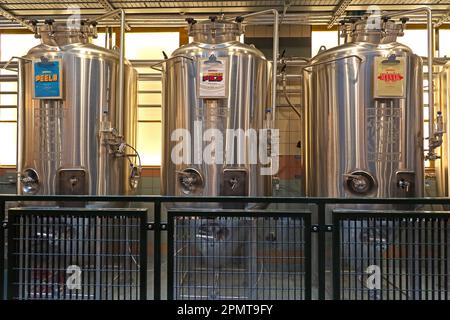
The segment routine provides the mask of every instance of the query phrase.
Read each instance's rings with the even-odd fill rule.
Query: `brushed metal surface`
[[[58,171],[74,168],[86,170],[87,187],[84,193],[91,195],[118,195],[130,192],[129,183],[130,166],[126,157],[118,157],[111,154],[100,131],[106,113],[112,127],[116,128],[128,144],[134,147],[136,142],[137,94],[137,73],[127,61],[125,67],[125,99],[124,108],[120,110],[118,100],[119,53],[96,46],[90,43],[89,39],[74,36],[72,29],[69,41],[60,34],[51,39],[44,35],[41,44],[31,49],[20,63],[20,91],[19,130],[18,169],[19,173],[28,168],[33,168],[39,174],[40,184],[37,194],[46,195],[57,194]],[[62,59],[63,77],[63,100],[36,100],[32,98],[33,77],[31,60],[43,57]],[[22,184],[19,176],[18,193],[23,195]]]
[[[304,70],[304,104],[302,122],[302,163],[303,188],[306,196],[335,197],[352,197],[356,195],[348,190],[346,180],[354,171],[365,171],[375,179],[374,189],[369,192],[361,193],[360,196],[384,197],[396,197],[402,185],[398,180],[397,172],[414,172],[414,187],[407,196],[422,196],[424,180],[422,84],[422,60],[407,47],[394,41],[396,36],[389,35],[385,38],[374,36],[374,29],[367,38],[361,34],[364,29],[358,29],[359,33],[347,38],[348,43],[320,53],[310,61],[310,66]],[[406,98],[375,99],[373,91],[374,83],[374,58],[378,56],[386,57],[393,54],[406,59]]]
[[[439,103],[438,104],[442,113],[446,134],[443,135],[443,142],[439,151],[440,159],[434,160],[434,166],[436,171],[437,191],[437,196],[442,197],[448,197],[450,194],[449,184],[450,178],[448,167],[449,167],[449,152],[450,148],[448,135],[450,126],[449,119],[449,115],[450,98],[449,94],[450,82],[450,63],[447,63],[439,69],[437,79],[435,79],[436,99]]]
[[[264,128],[267,110],[271,108],[271,64],[257,48],[238,42],[236,36],[240,29],[236,25],[236,30],[232,33],[229,27],[237,24],[227,23],[222,26],[216,23],[216,28],[206,24],[211,22],[200,22],[190,28],[195,41],[174,51],[171,58],[165,62],[163,73],[163,143],[161,172],[162,176],[161,191],[163,195],[190,196],[184,192],[176,173],[192,167],[202,175],[203,181],[202,190],[196,189],[196,195],[207,196],[215,196],[224,195],[224,170],[236,169],[247,171],[246,194],[253,196],[271,195],[271,177],[260,174],[261,164],[249,164],[247,151],[251,141],[246,137],[241,146],[245,152],[245,163],[238,165],[236,146],[232,148],[231,141],[227,140],[226,129],[258,130]],[[201,124],[203,132],[211,128],[218,129],[224,136],[223,151],[224,164],[196,163],[194,151],[190,155],[190,164],[175,165],[171,159],[172,148],[179,142],[171,141],[171,134],[176,129],[187,129],[192,137],[190,147],[194,150],[194,128],[196,121]],[[228,57],[228,91],[225,99],[202,99],[198,97],[196,76],[199,58],[209,58],[213,53],[217,58]],[[234,152],[232,165],[225,160],[230,152]],[[203,151],[210,142],[201,142],[198,149]],[[211,42],[202,42],[212,38]]]

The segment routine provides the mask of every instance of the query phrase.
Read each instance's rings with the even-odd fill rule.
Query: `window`
[[[16,157],[17,105],[17,81],[0,81],[0,136],[6,137],[3,141],[2,152],[0,152],[0,166],[16,166]],[[33,34],[0,34],[0,60],[5,62],[9,60],[14,56],[22,56],[26,54],[29,49],[40,43],[40,40],[35,38]],[[0,76],[15,76],[16,72],[1,69]]]
[[[161,162],[161,144],[162,140],[161,131],[161,105],[162,101],[161,74],[147,66],[143,67],[137,64],[136,67],[139,73],[138,94],[138,118],[137,149],[141,156],[143,165],[152,166],[160,166]],[[158,33],[144,32],[127,33],[125,41],[125,54],[128,59],[135,62],[141,60],[163,60],[163,51],[169,56],[176,49],[180,46],[180,36],[179,32],[162,32]]]
[[[427,29],[405,29],[403,37],[399,37],[397,41],[411,48],[414,53],[420,56],[427,56],[427,50],[428,52],[427,43]]]
[[[339,35],[338,31],[334,30],[335,31],[312,31],[311,38],[311,51],[312,55],[310,56],[314,57],[319,51],[322,46],[323,46],[328,49],[329,49],[338,45],[339,43]]]
[[[106,37],[106,33],[98,33],[98,37],[97,38],[92,40],[92,43],[98,46],[105,47]],[[112,35],[112,40],[113,44],[115,43],[116,35],[114,32]]]
[[[397,41],[411,48],[414,53],[420,56],[424,57],[428,55],[427,38],[427,29],[405,29],[403,36],[398,38]],[[425,75],[423,81],[424,91],[423,95],[424,115],[424,128],[423,132],[425,140],[424,141],[424,149],[427,150],[428,148],[429,127],[428,112],[428,82]],[[430,167],[430,162],[425,160],[425,167]],[[423,71],[427,73],[427,67],[428,66],[424,65]]]
[[[439,57],[450,57],[450,41],[448,41],[446,40],[450,38],[450,29],[439,29]]]
[[[159,166],[161,162],[161,77],[160,73],[146,66],[136,68],[139,73],[138,120],[137,147],[140,152],[143,165]],[[180,32],[162,32],[156,33],[144,32],[126,34],[126,57],[130,60],[163,60],[163,51],[169,56],[180,44]],[[0,154],[0,166],[16,166],[16,158],[17,83],[13,81],[0,81],[0,135],[9,138],[4,141],[3,150]],[[40,43],[39,39],[34,38],[34,34],[0,34],[0,61],[7,61],[13,56],[24,56],[29,49]],[[98,38],[93,40],[94,44],[105,47],[105,33],[99,33]],[[17,75],[13,71],[1,70],[0,75]],[[113,43],[117,36],[113,33]]]

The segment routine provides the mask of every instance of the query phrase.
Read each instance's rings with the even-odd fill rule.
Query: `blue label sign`
[[[58,99],[62,98],[62,92],[61,69],[61,60],[55,59],[57,60],[38,61],[34,61],[33,64],[34,77],[33,81],[34,85],[34,99]]]

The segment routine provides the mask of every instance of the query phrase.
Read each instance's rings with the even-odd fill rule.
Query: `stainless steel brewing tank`
[[[253,46],[239,42],[239,36],[242,32],[240,23],[213,19],[197,23],[191,21],[189,33],[193,38],[193,42],[178,48],[166,62],[163,71],[163,145],[161,170],[162,176],[161,191],[163,195],[186,196],[267,196],[271,194],[271,175],[262,175],[260,171],[265,165],[258,161],[251,164],[249,150],[255,142],[250,140],[249,130],[254,130],[259,135],[259,130],[267,127],[270,120],[271,64],[258,49]],[[207,98],[200,92],[199,67],[207,61],[217,61],[224,65],[223,71],[225,79],[223,92]],[[210,141],[203,141],[202,136],[209,129],[219,130],[223,137],[223,147],[218,150],[223,152],[223,163],[216,161],[209,163],[203,159],[195,159],[210,146]],[[179,140],[172,141],[172,134],[177,129],[185,129],[191,136],[188,147],[191,151],[185,163],[177,164],[170,157]],[[242,141],[227,139],[227,130],[241,130],[247,133]],[[239,148],[244,152],[244,161],[238,160]],[[221,207],[216,204],[209,204],[209,207]],[[232,160],[227,162],[228,155]]]
[[[329,197],[419,197],[423,195],[424,169],[423,141],[422,74],[422,60],[406,46],[396,42],[396,36],[401,32],[392,21],[385,22],[382,29],[367,28],[367,20],[354,23],[352,36],[347,36],[348,43],[319,53],[304,70],[304,94],[302,151],[303,159],[303,183],[306,196]]]
[[[119,53],[90,44],[91,35],[88,27],[82,25],[80,29],[74,29],[61,24],[49,24],[40,27],[41,44],[33,48],[20,60],[19,81],[20,101],[18,137],[18,169],[19,173],[18,194],[55,195],[116,195],[125,194],[135,189],[138,176],[138,162],[130,146],[135,147],[136,124],[137,74],[129,62],[125,62],[124,93],[124,102],[122,106],[118,101],[119,79]],[[37,75],[33,70],[35,62],[43,63],[60,60],[61,69],[59,76],[62,81],[62,96],[58,98],[35,98]]]

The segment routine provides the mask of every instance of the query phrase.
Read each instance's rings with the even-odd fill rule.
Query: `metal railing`
[[[8,299],[15,300],[130,300],[146,299],[147,245],[146,210],[93,209],[17,208],[8,210],[8,254],[7,259],[8,281]]]
[[[219,299],[223,298],[276,299],[420,299],[437,300],[449,298],[450,256],[448,241],[448,223],[450,216],[445,210],[450,207],[450,198],[430,198],[378,199],[371,198],[221,197],[108,196],[26,196],[0,195],[0,212],[5,212],[3,227],[8,243],[1,237],[1,250],[6,250],[6,279],[0,278],[9,298],[30,298],[30,291],[24,291],[20,277],[30,253],[24,249],[37,239],[22,236],[27,222],[21,214],[25,210],[40,228],[44,221],[51,232],[38,232],[40,236],[54,234],[54,220],[46,220],[45,210],[22,206],[26,204],[57,202],[65,205],[54,210],[64,214],[57,219],[73,220],[76,214],[80,214],[80,219],[94,219],[110,207],[116,208],[113,213],[125,219],[126,215],[143,214],[129,206],[139,203],[153,209],[153,214],[142,217],[136,230],[140,230],[140,248],[146,252],[140,258],[140,279],[144,292],[130,298],[177,299]],[[113,246],[114,254],[124,253],[124,264],[118,263],[114,272],[122,282],[137,251]],[[225,202],[228,208],[234,203],[265,204],[257,209],[217,209]],[[78,237],[66,239],[66,244],[73,244],[85,238],[83,223],[75,224]],[[123,222],[112,226],[116,235],[109,240],[124,239]],[[71,296],[75,298],[96,299],[101,298],[92,293],[87,295]],[[51,252],[45,246],[38,251],[40,258],[45,257]],[[71,202],[89,204],[84,208],[69,208]],[[112,289],[103,298],[123,297]],[[187,202],[196,204],[199,209],[183,210]],[[153,270],[147,270],[144,260],[153,261]],[[69,252],[72,257],[85,250]],[[22,209],[4,209],[16,207],[20,201]],[[61,286],[69,284],[67,275]],[[94,283],[88,275],[83,281]],[[66,295],[55,296],[59,298],[71,298]],[[152,273],[148,281],[141,280]],[[103,208],[95,208],[100,202]],[[208,205],[217,208],[208,210]],[[44,268],[50,267],[41,263]]]
[[[419,213],[402,211],[355,211],[342,209],[333,211],[333,259],[334,299],[359,300],[449,300],[450,270],[448,234],[450,230],[450,212]]]
[[[297,213],[291,212],[252,211],[192,212],[170,210],[168,214],[168,294],[168,299],[230,299],[241,300],[245,299],[256,300],[311,300],[311,227],[310,212]]]

